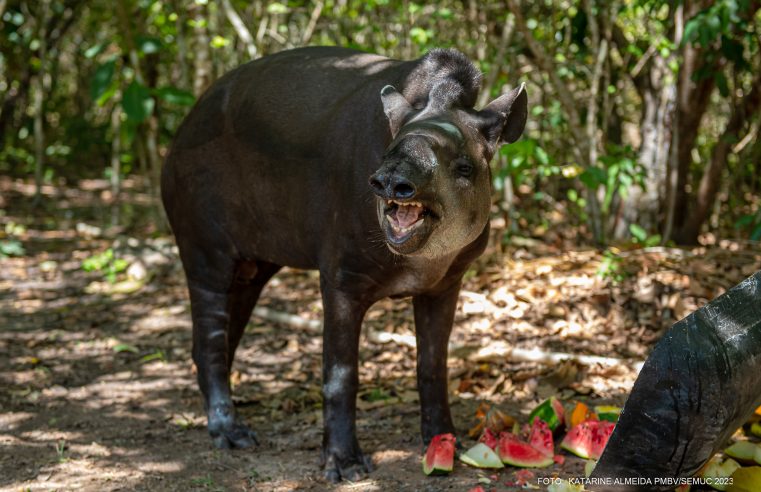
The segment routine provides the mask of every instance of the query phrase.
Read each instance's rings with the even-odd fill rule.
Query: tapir
[[[193,357],[208,419],[208,432],[217,448],[245,448],[257,443],[255,435],[234,410],[229,379],[235,352],[263,287],[282,266],[319,270],[323,311],[323,420],[322,461],[327,481],[358,480],[371,470],[370,460],[361,452],[356,433],[356,398],[358,390],[358,347],[362,320],[369,307],[382,298],[412,298],[417,345],[417,374],[423,444],[440,433],[454,432],[447,394],[447,347],[464,272],[487,247],[491,198],[490,161],[499,145],[519,139],[527,119],[527,95],[523,85],[496,98],[480,111],[474,108],[483,75],[460,51],[436,48],[417,60],[403,61],[337,47],[309,47],[280,52],[247,63],[222,76],[202,96],[179,127],[161,175],[162,202],[177,243],[188,285],[193,327]]]

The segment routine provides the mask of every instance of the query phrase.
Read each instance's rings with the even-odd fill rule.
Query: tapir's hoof
[[[237,415],[231,405],[216,405],[208,414],[208,428],[213,443],[216,448],[222,449],[245,448],[251,447],[259,444],[255,433],[247,427]]]
[[[327,481],[331,483],[337,483],[342,480],[346,480],[352,482],[363,480],[372,471],[373,467],[370,458],[366,457],[359,451],[358,455],[353,457],[349,460],[346,459],[342,460],[335,454],[331,453],[325,457],[324,470],[324,476]]]
[[[231,429],[216,433],[210,432],[214,446],[220,449],[247,448],[259,444],[255,432],[251,430],[244,424],[236,423]]]

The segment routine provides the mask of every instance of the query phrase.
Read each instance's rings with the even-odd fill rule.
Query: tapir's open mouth
[[[403,254],[408,254],[419,248],[424,243],[431,231],[434,223],[438,217],[431,209],[421,202],[413,201],[407,201],[385,200],[382,206],[382,225],[389,245],[396,251]]]
[[[406,203],[389,200],[387,202],[386,217],[393,232],[398,240],[407,235],[415,229],[423,225],[426,215],[430,214],[420,202],[408,202]]]

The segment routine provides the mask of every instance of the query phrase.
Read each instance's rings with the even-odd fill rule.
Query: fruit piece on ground
[[[596,460],[600,458],[615,427],[614,423],[606,421],[598,421],[593,423],[592,444],[591,453],[590,457]]]
[[[610,406],[595,406],[594,411],[597,416],[599,420],[603,420],[613,422],[617,422],[620,415],[621,409],[620,407]]]
[[[563,465],[565,461],[565,457],[562,455],[558,454],[553,456],[553,461],[558,464],[562,466]]]
[[[511,433],[501,432],[497,448],[497,452],[503,463],[519,467],[527,468],[531,467],[538,468],[547,467],[553,465],[553,457],[546,455],[534,448],[528,443],[520,440],[517,436]]]
[[[749,464],[750,463],[755,463],[755,458],[758,447],[756,444],[748,441],[737,441],[724,450],[725,454],[743,463]]]
[[[573,427],[567,434],[561,443],[562,448],[582,458],[589,459],[599,459],[615,427],[615,423],[604,421],[590,420],[581,423]]]
[[[592,443],[592,428],[593,424],[588,421],[577,424],[571,428],[562,441],[560,447],[575,455],[585,459],[589,459],[591,455]]]
[[[452,471],[454,462],[455,446],[456,440],[453,434],[447,433],[434,436],[429,445],[423,460],[423,470],[426,475],[439,474],[446,474]]]
[[[750,431],[754,436],[761,437],[761,422],[754,422],[750,427]]]
[[[594,413],[587,405],[581,402],[576,402],[575,406],[572,411],[568,420],[567,418],[567,427],[570,429],[585,421],[592,420],[597,420],[597,419]]]
[[[554,444],[552,432],[547,423],[541,420],[537,415],[533,420],[529,435],[529,444],[536,449],[546,455],[553,456],[554,452]]]
[[[535,474],[529,470],[519,470],[515,472],[516,482],[519,486],[524,486],[534,481]]]
[[[732,483],[725,489],[729,492],[756,492],[761,491],[761,467],[757,466],[740,468],[731,475]]]
[[[504,466],[499,456],[487,444],[480,442],[459,456],[460,460],[469,465],[479,468],[503,468]]]
[[[529,422],[533,422],[534,418],[537,417],[546,423],[552,431],[554,431],[565,422],[565,412],[562,404],[554,396],[549,398],[536,407],[529,415]]]
[[[547,491],[550,492],[583,492],[584,488],[583,484],[572,484],[567,480],[561,480],[559,481],[553,481],[553,483],[548,486]]]
[[[485,428],[479,440],[479,442],[483,443],[492,449],[496,448],[498,440],[497,435],[489,429]]]
[[[736,469],[741,467],[738,463],[730,458],[722,462],[722,460],[716,456],[709,461],[709,462],[702,472],[701,476],[708,481],[710,478],[710,484],[714,489],[723,491],[727,489],[728,485],[728,480],[725,480],[732,475]]]
[[[585,464],[584,471],[586,477],[590,477],[596,466],[597,462],[596,460],[587,460]]]
[[[478,485],[479,486],[474,487],[467,492],[485,492],[485,491],[482,486]]]

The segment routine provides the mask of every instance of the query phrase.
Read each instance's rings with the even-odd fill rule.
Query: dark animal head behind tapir
[[[427,54],[418,68],[407,79],[403,93],[388,84],[380,92],[384,112],[388,118],[392,140],[386,151],[381,167],[370,177],[370,184],[377,197],[377,215],[389,247],[394,253],[434,258],[455,251],[474,241],[483,230],[489,215],[491,181],[489,163],[500,143],[511,143],[518,139],[524,128],[527,115],[527,99],[524,85],[498,98],[479,111],[473,109],[481,84],[482,75],[464,55],[457,51],[436,49]]]

